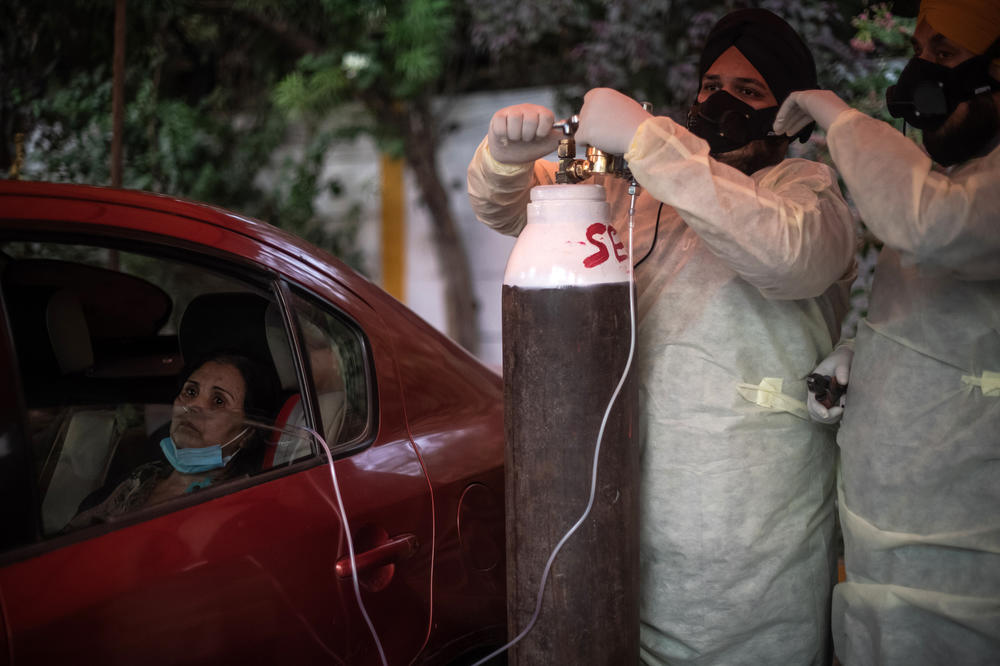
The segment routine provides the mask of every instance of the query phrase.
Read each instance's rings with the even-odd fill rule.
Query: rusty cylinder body
[[[512,639],[525,628],[534,614],[542,572],[555,546],[586,510],[592,480],[593,458],[602,419],[627,362],[631,332],[628,277],[630,262],[625,245],[609,224],[609,208],[600,185],[555,185],[532,188],[527,220],[508,261],[502,294],[502,330],[506,447],[506,502],[508,633]],[[560,550],[549,574],[539,618],[531,632],[508,651],[511,665],[559,664],[616,665],[638,663],[638,483],[637,400],[635,384],[629,376],[612,408],[604,432],[598,463],[596,494],[589,516]]]

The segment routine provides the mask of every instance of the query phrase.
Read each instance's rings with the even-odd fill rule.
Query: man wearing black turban
[[[766,10],[740,10],[722,19],[709,35],[700,66],[701,87],[685,125],[646,113],[634,100],[607,88],[589,91],[579,115],[578,141],[624,157],[642,189],[636,202],[634,242],[639,319],[635,370],[639,384],[641,465],[640,580],[641,658],[648,664],[821,664],[829,662],[829,602],[834,577],[833,500],[836,452],[832,431],[808,420],[805,378],[837,342],[849,284],[854,279],[854,227],[833,171],[823,164],[783,157],[792,138],[774,136],[771,127],[778,106],[791,91],[815,87],[815,68],[807,47],[787,23]],[[514,236],[524,227],[530,188],[554,182],[555,164],[541,159],[559,143],[551,110],[525,103],[498,111],[467,172],[472,206],[483,223]],[[606,190],[616,228],[622,237],[629,231],[627,182],[597,175]]]
[[[721,19],[708,35],[699,60],[699,77],[703,76],[712,64],[730,47],[736,47],[762,75],[777,100],[783,101],[791,91],[816,88],[816,70],[811,52],[795,31],[783,20],[772,13],[762,10],[748,9],[735,11]]]
[[[785,21],[765,10],[748,9],[733,12],[720,20],[707,37],[699,62],[699,78],[702,82],[702,88],[688,116],[688,128],[709,142],[711,156],[750,175],[758,169],[780,162],[787,150],[788,142],[783,136],[777,138],[771,130],[778,106],[792,91],[815,88],[817,84],[814,60],[807,46]],[[730,99],[728,105],[720,105],[717,98],[707,102],[719,82],[718,71],[728,71],[732,54],[734,48],[759,73],[764,87],[769,88],[776,103],[762,108],[737,107]],[[751,117],[750,136],[745,136],[739,129],[717,121],[725,116],[732,117]],[[804,142],[811,130],[811,125],[795,135]],[[734,116],[733,107],[739,112]]]

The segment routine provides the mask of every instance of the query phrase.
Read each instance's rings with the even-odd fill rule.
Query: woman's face
[[[236,437],[245,428],[243,407],[246,391],[245,383],[239,370],[231,364],[209,361],[194,371],[187,380],[175,400],[170,435],[177,448],[200,448],[208,446],[225,444]]]

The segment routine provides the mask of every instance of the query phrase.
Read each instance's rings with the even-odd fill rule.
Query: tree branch
[[[321,51],[321,44],[312,37],[278,16],[266,16],[252,10],[237,6],[230,0],[202,0],[195,5],[206,12],[239,16],[251,24],[268,32],[294,51],[300,55]]]

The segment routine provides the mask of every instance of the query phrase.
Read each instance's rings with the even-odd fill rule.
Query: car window
[[[372,411],[371,387],[368,361],[363,337],[355,325],[341,314],[333,311],[303,293],[295,292],[292,297],[290,307],[301,337],[303,352],[317,403],[320,432],[333,451],[342,450],[365,440],[369,436]]]
[[[2,289],[23,394],[39,533],[48,538],[94,524],[125,519],[133,512],[175,497],[202,497],[194,493],[259,474],[317,452],[307,436],[282,431],[276,420],[281,409],[302,393],[281,310],[265,279],[226,273],[174,258],[90,246],[18,242],[0,243]],[[279,459],[277,442],[293,443],[296,455]]]

